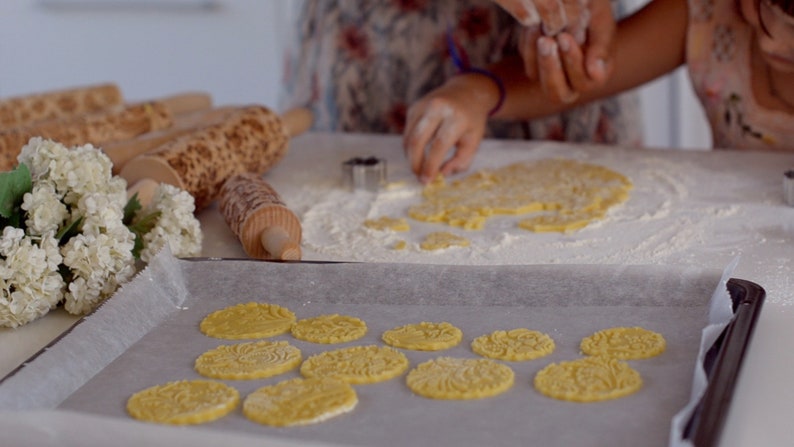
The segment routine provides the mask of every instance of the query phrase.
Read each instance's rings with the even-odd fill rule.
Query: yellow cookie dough
[[[447,322],[436,323],[432,322],[423,322],[419,323],[406,325],[385,331],[382,336],[382,340],[386,343],[395,347],[414,350],[431,351],[436,351],[450,348],[457,345],[462,339],[462,331],[458,328]]]
[[[599,331],[581,341],[580,348],[583,353],[589,355],[605,355],[624,360],[649,358],[661,354],[666,348],[666,341],[661,334],[639,327],[616,327]]]
[[[470,241],[463,237],[447,232],[434,232],[427,235],[424,241],[420,243],[420,248],[423,250],[430,251],[443,249],[453,247],[467,247],[470,245]]]
[[[435,399],[478,399],[497,395],[506,391],[514,384],[514,373],[510,367],[488,359],[469,359],[446,357],[441,357],[420,364],[408,373],[406,380],[407,386],[415,393],[422,396]]]
[[[471,342],[471,347],[474,352],[483,356],[495,359],[511,361],[522,361],[536,359],[552,353],[556,347],[552,338],[546,334],[536,331],[522,328],[506,331],[500,330],[478,337]]]
[[[534,380],[534,386],[540,393],[555,399],[579,402],[595,402],[623,397],[633,393],[640,389],[642,385],[640,374],[626,363],[617,359],[604,356],[592,356],[576,360],[550,364],[537,373]]]
[[[200,331],[208,336],[224,339],[248,339],[270,337],[288,332],[296,319],[294,313],[286,308],[273,304],[250,302],[248,303],[235,305],[213,312],[204,318],[200,324]]]
[[[269,377],[283,373],[298,367],[302,360],[301,352],[298,348],[285,341],[269,342],[268,340],[230,345],[223,345],[206,352],[201,355],[196,359],[194,367],[199,374],[211,378],[233,380],[260,379]]]
[[[299,321],[292,326],[291,332],[294,337],[301,340],[310,342],[327,344],[348,342],[363,337],[367,332],[367,328],[366,324],[363,320],[351,316],[334,314],[304,319]]]
[[[301,366],[300,372],[305,377],[333,377],[351,384],[369,384],[389,380],[403,373],[409,367],[409,362],[406,356],[399,351],[392,348],[373,345],[344,348],[324,352],[307,358]]]
[[[326,377],[322,378],[298,378],[284,381],[274,385],[262,387],[247,396],[243,404],[243,414],[252,421],[271,426],[294,426],[314,424],[353,410],[357,404],[358,400],[355,390],[349,384],[336,379]]]
[[[405,232],[410,230],[410,226],[405,218],[394,218],[386,216],[383,216],[377,219],[369,219],[364,221],[364,226],[371,229],[382,231],[389,230],[397,232]]]
[[[583,227],[595,220],[603,218],[609,208],[627,200],[632,186],[631,181],[623,175],[602,166],[567,159],[545,159],[532,162],[518,163],[494,170],[482,170],[460,180],[447,184],[443,178],[438,178],[423,190],[424,201],[410,208],[408,212],[409,216],[420,221],[438,222],[466,229],[482,229],[490,217],[497,214],[521,215],[531,213],[541,213],[520,222],[518,226],[533,231],[572,231]]]
[[[127,411],[133,418],[144,421],[176,425],[199,424],[208,422],[221,418],[233,410],[240,401],[238,390],[219,382],[204,380],[193,380],[191,381],[176,381],[147,388],[132,395],[127,401]]]

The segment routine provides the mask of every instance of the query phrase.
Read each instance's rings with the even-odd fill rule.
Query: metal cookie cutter
[[[354,190],[359,189],[375,192],[381,187],[386,184],[386,161],[372,156],[368,157],[355,157],[344,162],[342,166],[344,177],[347,184]]]
[[[784,193],[784,201],[790,206],[794,206],[794,170],[789,170],[784,173],[783,185]]]

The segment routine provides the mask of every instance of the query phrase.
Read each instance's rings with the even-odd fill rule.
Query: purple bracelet
[[[447,44],[450,55],[454,64],[458,69],[460,74],[476,73],[487,77],[495,83],[499,92],[499,98],[497,103],[491,110],[488,116],[493,116],[504,104],[506,97],[506,88],[501,78],[491,71],[481,68],[471,67],[468,62],[468,58],[463,48],[456,44],[454,40],[451,27],[447,31]]]

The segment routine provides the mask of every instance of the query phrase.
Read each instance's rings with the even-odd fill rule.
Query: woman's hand
[[[468,169],[484,135],[489,112],[499,101],[499,90],[492,80],[483,75],[471,73],[457,76],[450,79],[443,85],[420,99],[409,108],[403,142],[405,153],[412,170],[422,183],[427,183],[434,179],[439,173],[446,176]]]

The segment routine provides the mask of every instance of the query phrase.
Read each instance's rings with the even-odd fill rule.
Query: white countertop
[[[782,203],[782,172],[794,166],[794,154],[622,149],[598,146],[496,141],[485,141],[472,169],[495,167],[521,160],[560,156],[605,165],[630,177],[635,187],[628,202],[610,213],[605,221],[571,234],[535,234],[513,228],[511,221],[502,219],[477,232],[445,228],[470,238],[473,246],[465,251],[423,252],[415,246],[432,225],[413,222],[409,234],[379,234],[361,229],[362,219],[402,213],[406,203],[418,200],[419,188],[404,161],[399,137],[340,134],[307,134],[294,140],[286,157],[264,177],[277,190],[286,204],[303,220],[303,253],[306,260],[476,264],[691,264],[722,269],[739,255],[739,264],[733,276],[759,283],[768,293],[739,380],[720,446],[789,445],[794,437],[794,427],[787,421],[794,412],[794,355],[786,343],[794,338],[794,209]],[[58,336],[77,320],[60,310],[17,330],[0,329],[0,376],[5,375]],[[342,181],[341,163],[354,156],[372,156],[386,159],[391,189],[377,194],[348,191]],[[199,213],[205,236],[203,256],[245,258],[244,252],[214,206]],[[407,241],[409,249],[398,252],[390,248],[397,237]]]

